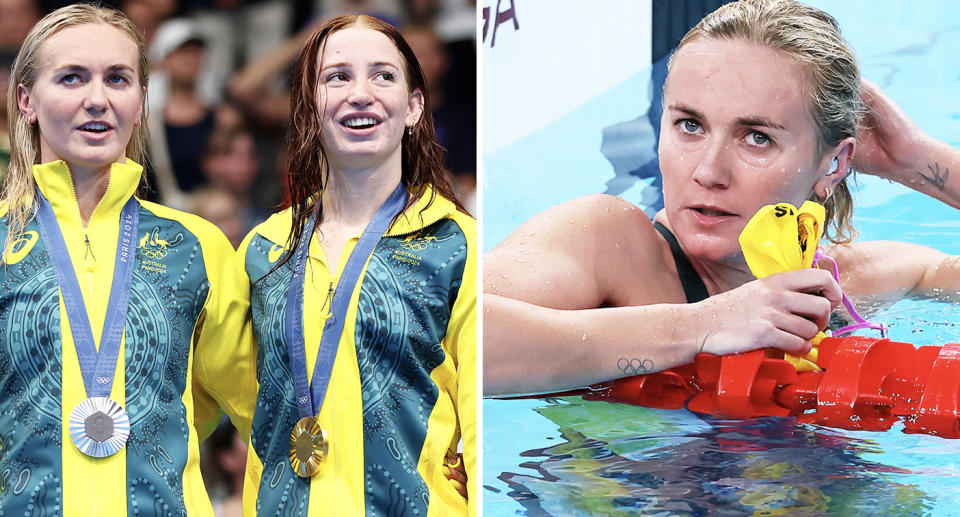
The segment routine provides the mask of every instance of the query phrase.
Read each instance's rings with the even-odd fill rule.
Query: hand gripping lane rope
[[[879,329],[881,337],[828,337],[822,332],[813,340],[814,348],[804,357],[791,356],[772,348],[725,356],[700,353],[693,363],[652,374],[633,376],[595,386],[583,398],[628,403],[656,408],[690,410],[726,418],[751,418],[765,416],[796,416],[799,421],[849,429],[888,430],[898,419],[904,423],[904,432],[931,434],[960,439],[960,343],[920,347],[886,338],[886,326],[864,321],[844,294],[843,302],[856,324],[834,331],[834,336],[863,328]],[[839,280],[836,263],[815,246],[823,233],[824,207],[808,201],[799,210],[788,203],[765,206],[748,224],[739,238],[747,263],[756,277],[816,265],[820,259],[831,261],[835,279]]]

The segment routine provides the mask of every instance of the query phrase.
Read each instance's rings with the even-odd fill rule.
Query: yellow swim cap
[[[815,252],[822,236],[825,211],[824,206],[811,201],[807,201],[798,209],[788,202],[764,206],[753,216],[739,236],[739,241],[748,266],[757,278],[762,278],[771,274],[812,267]]]
[[[739,236],[739,241],[748,266],[753,274],[759,279],[772,274],[812,267],[817,248],[822,236],[825,211],[824,206],[811,201],[807,201],[798,209],[788,202],[764,206],[753,216]],[[785,358],[796,366],[798,371],[820,370],[816,363],[818,350],[816,346],[803,358],[787,354]],[[824,335],[821,331],[813,341],[814,345],[818,344]]]

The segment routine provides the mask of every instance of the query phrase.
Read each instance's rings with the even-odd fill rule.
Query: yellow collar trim
[[[437,193],[431,204],[430,200],[433,190],[428,186],[421,197],[395,220],[384,236],[393,237],[414,233],[440,220],[451,216],[457,209],[453,202]],[[292,226],[292,212],[289,208],[271,217],[267,224],[262,225],[259,233],[267,239],[277,244],[285,245]],[[430,206],[424,210],[429,202]]]
[[[450,216],[457,210],[453,202],[434,192],[431,187],[427,187],[421,197],[408,209],[398,216],[384,236],[393,237],[414,233],[442,219]],[[435,196],[431,204],[431,196]],[[431,205],[427,209],[427,203]]]
[[[74,213],[79,220],[79,208],[72,176],[68,164],[61,160],[35,165],[32,170],[35,182],[43,194],[50,202],[58,216]],[[127,158],[124,163],[113,163],[110,168],[108,184],[105,194],[91,215],[91,221],[104,217],[115,217],[129,198],[133,196],[139,184],[143,169],[141,165]]]

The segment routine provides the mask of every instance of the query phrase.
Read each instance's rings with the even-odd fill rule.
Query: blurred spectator
[[[290,2],[283,0],[194,0],[186,4],[188,14],[197,21],[207,41],[207,57],[206,76],[199,86],[203,98],[218,102],[223,99],[226,86],[233,74],[241,64],[255,59],[277,46],[290,34],[293,8]]]
[[[216,517],[240,517],[242,513],[242,492],[247,451],[247,447],[235,429],[228,421],[224,421],[217,429],[201,446],[201,468],[207,490],[210,495]]]
[[[249,63],[233,75],[228,86],[229,97],[239,105],[252,122],[267,128],[279,129],[287,125],[289,118],[289,89],[285,80],[280,86],[277,80],[281,78],[288,79],[290,68],[298,53],[316,26],[310,24],[280,44]]]
[[[242,214],[245,207],[244,202],[230,191],[220,187],[209,186],[197,189],[190,196],[190,203],[187,208],[190,212],[203,218],[217,226],[227,237],[233,246],[237,248],[250,228],[246,228]]]
[[[229,102],[226,102],[219,105],[215,112],[215,126],[218,128],[235,128],[245,125],[245,120],[243,114],[237,106]]]
[[[43,15],[37,2],[32,0],[0,0],[0,61],[10,69],[25,36],[32,27]]]
[[[158,29],[150,46],[150,57],[155,68],[150,79],[149,99],[150,111],[148,122],[151,136],[150,147],[150,158],[155,169],[157,185],[162,202],[176,208],[183,208],[183,193],[189,193],[204,182],[201,164],[210,135],[214,129],[214,113],[198,95],[197,84],[204,62],[205,42],[194,20],[178,18],[164,22]]]
[[[406,21],[404,14],[403,0],[315,0],[315,12],[319,14],[318,18],[322,21],[344,14],[366,14],[378,17],[398,27],[402,26]]]
[[[424,73],[427,83],[437,132],[440,142],[447,150],[447,167],[455,174],[474,174],[476,166],[476,112],[474,104],[462,104],[449,97],[445,84],[444,77],[451,66],[445,46],[431,26],[415,25],[404,28],[403,35],[415,53]]]
[[[157,29],[161,23],[169,18],[176,12],[178,5],[177,0],[123,0],[119,7],[142,33],[148,46],[150,45]]]
[[[450,57],[451,66],[445,77],[446,88],[451,101],[476,107],[477,59],[476,41],[477,21],[476,3],[472,0],[441,0],[441,7],[435,26],[437,33],[444,42],[447,52]]]
[[[404,0],[404,2],[408,16],[407,24],[432,24],[438,16],[440,6],[438,0]]]
[[[10,159],[10,142],[8,128],[7,106],[6,102],[2,102],[0,108],[0,183],[4,179]],[[5,63],[0,66],[0,91],[6,92],[8,87],[11,70]]]
[[[444,79],[450,67],[450,61],[445,46],[431,26],[427,25],[410,25],[403,30],[403,35],[417,57],[427,82],[435,126],[439,142],[447,149],[446,166],[454,175],[458,196],[472,214],[474,203],[476,160],[476,113],[475,102],[465,103],[457,102],[456,97],[451,97],[448,93]]]
[[[255,144],[252,134],[242,126],[224,126],[218,128],[211,136],[203,161],[203,172],[208,184],[224,188],[241,197],[247,197],[250,187],[259,167],[259,163],[255,151]]]
[[[7,90],[12,66],[24,38],[29,30],[41,18],[41,12],[38,3],[32,0],[0,0],[0,87],[5,94]],[[4,97],[0,111],[0,180],[4,178],[10,156],[10,145],[9,141],[6,97]]]
[[[229,97],[241,110],[254,129],[257,139],[257,148],[261,163],[268,167],[256,179],[257,199],[253,200],[259,208],[275,209],[279,205],[285,189],[285,177],[286,171],[283,135],[288,124],[290,104],[288,83],[291,65],[308,37],[316,26],[310,24],[273,49],[251,62],[234,74],[228,86]]]
[[[231,195],[235,205],[230,213],[231,221],[224,220],[225,227],[220,225],[212,217],[204,217],[220,226],[233,243],[232,233],[239,235],[234,245],[238,245],[240,240],[251,229],[270,215],[270,211],[263,209],[251,202],[251,186],[256,177],[259,167],[253,135],[243,126],[219,126],[210,139],[208,148],[203,161],[203,172],[208,184],[204,196],[210,197],[210,190]],[[225,217],[220,210],[194,203],[213,216],[221,219]],[[202,216],[202,212],[195,212]]]
[[[404,0],[409,24],[430,24],[435,28],[442,39],[446,42],[466,40],[472,40],[475,36],[477,28],[476,0]]]
[[[403,0],[407,6],[409,19],[408,24],[431,27],[444,46],[450,66],[444,78],[446,91],[449,101],[460,104],[475,105],[476,91],[476,47],[475,42],[477,26],[476,0]]]

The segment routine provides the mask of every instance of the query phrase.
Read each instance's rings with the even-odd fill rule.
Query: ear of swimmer
[[[739,241],[748,266],[757,279],[778,273],[812,267],[816,250],[822,236],[825,216],[824,206],[807,200],[799,209],[788,203],[780,203],[763,207],[753,216],[739,236]],[[785,359],[792,363],[800,371],[820,370],[817,365],[818,351],[817,345],[825,335],[821,331],[812,341],[814,345],[810,352],[804,357],[786,355]]]

